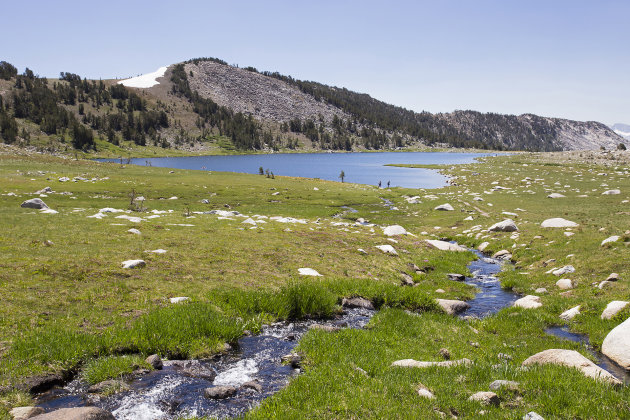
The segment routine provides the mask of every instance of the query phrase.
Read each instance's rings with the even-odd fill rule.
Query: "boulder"
[[[547,293],[547,289],[543,287],[539,288],[538,287],[535,291],[535,293],[539,294],[546,293]]]
[[[16,407],[12,409],[9,413],[13,418],[13,420],[24,420],[29,419],[35,416],[45,413],[44,408],[38,407],[27,406],[25,407]]]
[[[620,237],[621,236],[615,235],[614,235],[605,239],[601,242],[601,246],[603,246],[608,243],[611,243],[619,241]]]
[[[403,367],[426,368],[435,366],[440,367],[451,367],[461,365],[467,366],[472,364],[472,361],[466,358],[456,360],[452,360],[436,362],[426,361],[418,361],[411,359],[405,359],[396,361],[391,364],[392,367]]]
[[[438,206],[434,208],[434,210],[443,211],[454,211],[454,209],[451,204],[446,203]]]
[[[132,234],[141,235],[141,231],[139,231],[139,230],[135,228],[130,228],[132,229],[127,230],[127,232]]]
[[[489,242],[482,242],[477,248],[480,252],[484,252],[485,250],[490,244]]]
[[[532,295],[528,295],[515,301],[513,305],[515,307],[520,307],[526,309],[534,309],[542,306],[542,303],[540,301],[540,297],[538,296]]]
[[[158,354],[153,354],[146,358],[145,362],[152,366],[153,368],[157,370],[161,370],[163,367],[163,363],[161,359]]]
[[[448,280],[461,281],[465,281],[465,276],[461,274],[455,273],[448,273],[447,276],[450,279]]]
[[[466,249],[457,244],[453,244],[449,242],[438,240],[425,240],[426,243],[430,246],[437,249],[445,251],[450,251],[461,252],[466,251]]]
[[[561,218],[550,218],[552,219],[547,219],[545,220],[541,223],[541,227],[546,228],[558,228],[577,227],[578,225],[577,223]]]
[[[374,247],[380,250],[384,253],[392,255],[397,256],[398,254],[394,248],[390,245],[380,245]]]
[[[594,363],[578,352],[574,350],[558,349],[548,349],[533,355],[526,359],[522,364],[524,366],[551,364],[560,365],[575,368],[579,370],[586,376],[613,384],[621,384],[621,382],[608,372],[594,364]]]
[[[414,283],[412,276],[404,272],[402,272],[400,273],[401,277],[401,284],[404,286],[413,286],[415,285],[415,281]]]
[[[323,276],[315,270],[311,268],[300,268],[299,267],[298,272],[300,275],[311,276]]]
[[[346,298],[342,299],[342,306],[348,308],[362,308],[371,310],[375,310],[373,304],[367,299],[360,297],[354,297],[352,298]]]
[[[143,260],[137,259],[139,260],[131,260],[123,261],[122,264],[122,268],[124,268],[128,269],[142,267],[146,266],[146,262]]]
[[[518,231],[518,228],[513,220],[509,219],[504,220],[504,221],[496,223],[489,228],[488,227],[488,232],[511,232]]]
[[[35,192],[35,194],[44,194],[53,192],[52,188],[49,186]]]
[[[230,397],[234,395],[237,391],[236,387],[230,386],[213,386],[215,387],[206,388],[204,391],[204,397],[212,399],[225,399]]]
[[[255,381],[250,381],[246,382],[241,385],[241,388],[254,390],[255,392],[260,393],[261,393],[263,389],[261,384],[258,382],[254,380]]]
[[[627,370],[630,370],[630,317],[623,322],[611,330],[605,338],[602,345],[602,353]]]
[[[572,280],[564,278],[565,279],[561,279],[556,282],[556,286],[561,289],[572,289],[574,286]]]
[[[555,198],[565,198],[566,196],[562,194],[558,193],[552,193],[547,196],[547,198],[557,199]]]
[[[383,232],[386,236],[390,236],[407,235],[408,233],[402,226],[396,225],[391,225],[393,226],[389,226],[382,228]]]
[[[504,389],[515,391],[519,389],[519,383],[514,381],[504,380],[495,380],[489,385],[489,389],[495,391],[503,388]]]
[[[64,408],[30,418],[33,420],[115,420],[115,417],[109,412],[97,407],[77,407],[75,408]]]
[[[609,190],[602,192],[602,195],[619,195],[621,193],[619,189],[611,189],[613,190]]]
[[[49,207],[39,198],[33,198],[22,202],[20,206],[23,208],[42,209],[48,209]]]
[[[601,319],[605,319],[607,320],[611,319],[626,307],[630,302],[624,301],[611,301],[604,310],[601,315]]]
[[[438,304],[446,313],[450,315],[454,315],[464,311],[470,307],[470,305],[464,301],[456,300],[441,299],[437,299]]]
[[[500,400],[498,396],[493,392],[486,391],[482,391],[474,394],[469,397],[469,401],[477,401],[484,405],[492,405],[497,406],[500,404]]]
[[[570,320],[572,319],[576,316],[580,314],[580,305],[574,307],[563,312],[559,317],[564,320]]]
[[[562,275],[575,272],[575,268],[571,265],[566,265],[561,268],[554,270],[551,271],[552,274],[556,276],[562,276]]]

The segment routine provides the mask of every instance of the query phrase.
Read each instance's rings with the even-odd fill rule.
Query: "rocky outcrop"
[[[572,350],[558,349],[549,349],[535,354],[526,359],[522,364],[524,366],[551,364],[560,365],[575,368],[579,370],[586,376],[606,382],[614,384],[620,384],[621,382],[608,372],[594,364],[594,363],[576,351]]]

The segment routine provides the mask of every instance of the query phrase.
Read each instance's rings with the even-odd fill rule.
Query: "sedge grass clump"
[[[92,360],[86,364],[82,371],[81,376],[85,381],[92,385],[110,379],[122,378],[135,370],[140,368],[152,370],[151,365],[147,363],[143,357],[139,355],[124,355],[120,356],[108,356]]]
[[[147,354],[156,353],[171,358],[187,358],[210,354],[220,349],[224,342],[233,342],[242,335],[244,328],[244,322],[238,319],[227,317],[218,312],[212,305],[207,303],[195,302],[196,303],[182,304],[158,309],[150,312],[133,323],[128,330],[118,331],[118,339],[121,347]]]

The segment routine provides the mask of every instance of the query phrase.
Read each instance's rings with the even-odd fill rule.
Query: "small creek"
[[[214,359],[179,361],[164,361],[164,368],[138,377],[130,382],[130,390],[107,397],[87,393],[88,385],[78,377],[62,389],[54,389],[37,397],[37,405],[49,411],[61,408],[94,405],[110,411],[119,420],[171,419],[187,416],[205,416],[221,418],[238,416],[255,406],[262,400],[282,389],[299,370],[282,364],[280,359],[295,348],[300,338],[315,324],[346,328],[363,328],[375,312],[363,309],[345,309],[342,315],[329,321],[308,321],[289,323],[277,323],[264,327],[260,335],[246,336],[239,339],[237,348],[229,354]],[[227,399],[215,400],[204,397],[204,390],[214,385],[230,385],[238,388],[237,394]],[[254,379],[262,386],[261,392],[239,386]]]
[[[308,321],[289,323],[276,323],[264,327],[260,335],[242,337],[238,342],[237,348],[228,354],[207,360],[165,361],[164,368],[135,378],[130,383],[130,390],[107,397],[102,397],[87,392],[88,385],[78,377],[62,389],[54,389],[39,396],[36,403],[47,411],[67,407],[95,405],[111,411],[118,420],[170,419],[186,416],[206,416],[220,418],[233,417],[241,415],[284,387],[291,377],[299,373],[299,369],[281,363],[281,357],[292,352],[301,337],[315,324],[347,328],[363,328],[375,312],[363,309],[345,309],[342,315],[327,321]],[[472,250],[479,258],[467,265],[473,277],[467,277],[465,283],[477,287],[478,292],[474,298],[468,301],[470,307],[458,316],[463,317],[471,316],[482,318],[493,314],[504,308],[512,305],[519,295],[503,289],[496,275],[507,262],[488,257],[476,250]],[[566,327],[553,327],[546,330],[548,334],[584,344],[597,360],[598,365],[623,380],[626,384],[630,383],[630,375],[605,356],[590,347],[586,336],[569,332]],[[227,399],[215,400],[204,397],[204,390],[214,385],[230,385],[238,388],[237,394]],[[252,380],[257,381],[262,387],[261,392],[240,386]]]

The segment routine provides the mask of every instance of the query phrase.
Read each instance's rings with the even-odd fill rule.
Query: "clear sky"
[[[30,2],[1,0],[0,60],[9,61],[21,70],[28,66],[39,75],[53,77],[66,70],[90,78],[123,78],[153,71],[159,67],[196,57],[218,57],[230,63],[254,67],[363,92],[390,103],[418,111],[443,112],[464,109],[515,114],[530,113],[581,120],[630,123],[630,0],[538,0],[326,1],[227,1],[160,1],[120,0],[96,1],[35,0]]]

